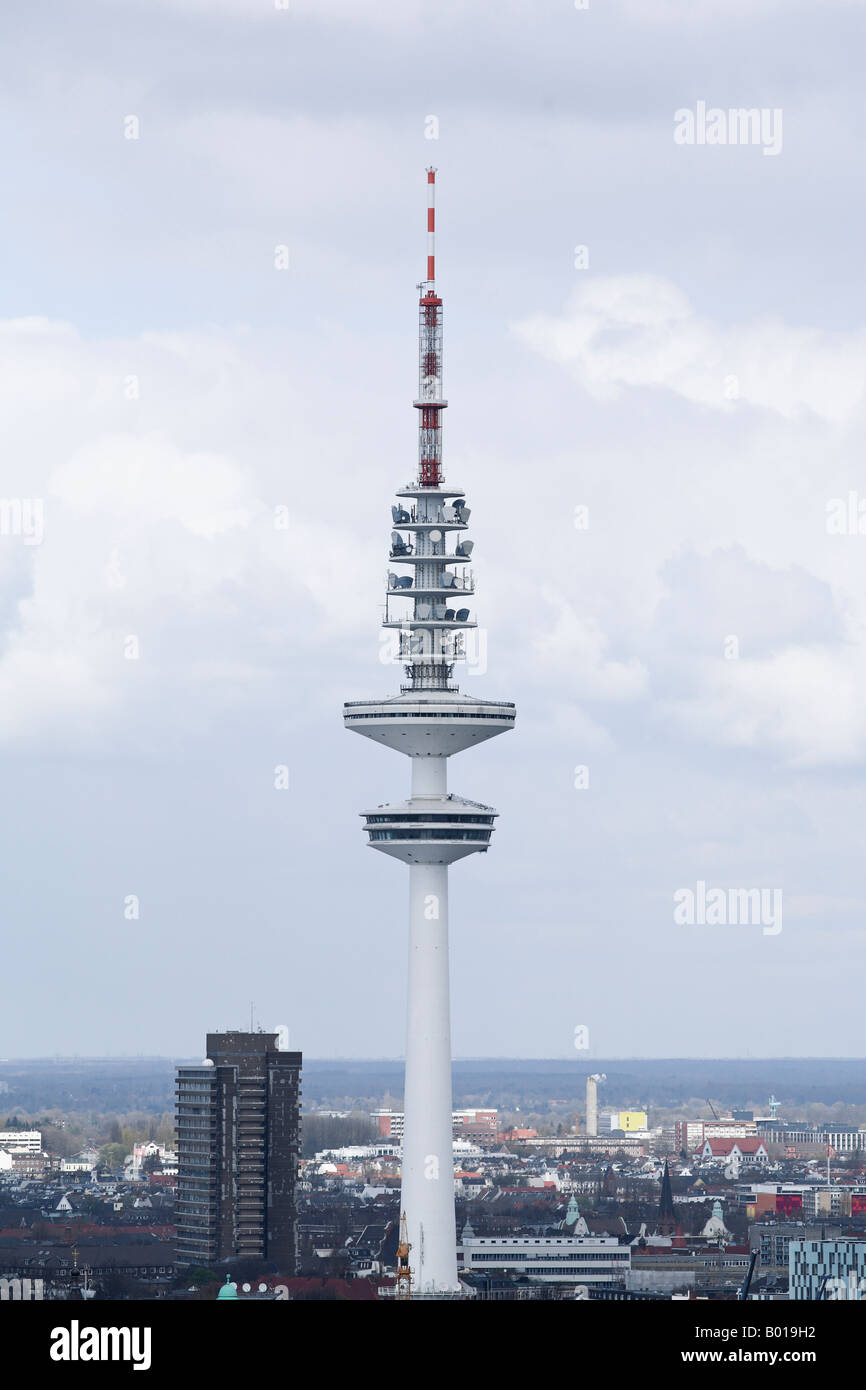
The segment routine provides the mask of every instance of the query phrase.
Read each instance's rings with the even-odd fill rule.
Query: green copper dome
[[[238,1299],[237,1286],[231,1280],[231,1276],[227,1274],[226,1281],[219,1291],[217,1298],[218,1300],[227,1299]]]

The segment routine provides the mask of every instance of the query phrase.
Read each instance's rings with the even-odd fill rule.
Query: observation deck
[[[446,793],[440,796],[413,797],[408,800],[364,811],[369,846],[408,863],[431,864],[449,864],[470,854],[488,850],[497,812],[491,807]]]
[[[516,714],[514,703],[487,701],[448,691],[419,691],[386,699],[347,702],[344,706],[344,726],[411,757],[447,757],[514,727]]]

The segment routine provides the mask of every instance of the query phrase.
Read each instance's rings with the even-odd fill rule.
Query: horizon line
[[[814,1061],[853,1062],[866,1062],[866,1055],[813,1054],[723,1055],[661,1054],[657,1055],[607,1054],[598,1053],[584,1058],[584,1063],[607,1061],[626,1062],[810,1062]],[[64,1062],[193,1061],[198,1053],[101,1053],[53,1053],[21,1056],[0,1056],[0,1066],[26,1062]],[[452,1062],[572,1062],[569,1056],[526,1056],[502,1054],[468,1054],[452,1058]],[[404,1056],[353,1056],[340,1054],[332,1056],[305,1056],[306,1063],[405,1064]],[[583,1063],[577,1062],[574,1067],[580,1071]],[[299,1051],[303,1050],[292,1047],[287,1051]]]

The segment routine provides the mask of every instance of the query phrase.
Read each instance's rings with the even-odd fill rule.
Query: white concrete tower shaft
[[[419,394],[413,405],[418,410],[419,442],[417,477],[397,492],[398,503],[392,507],[390,563],[409,573],[389,571],[383,627],[394,632],[393,661],[403,664],[407,681],[398,697],[350,702],[344,706],[344,726],[411,757],[412,777],[410,798],[364,811],[370,846],[409,865],[410,885],[408,1003],[401,1204],[407,1220],[413,1291],[421,1294],[458,1293],[454,1194],[448,924],[448,866],[470,854],[487,851],[497,814],[492,807],[447,792],[447,758],[515,726],[514,704],[462,695],[451,679],[455,664],[469,659],[463,635],[478,628],[466,602],[475,592],[469,562],[474,544],[466,538],[470,513],[462,490],[444,485],[441,414],[447,403],[442,392],[442,301],[436,292],[433,244],[435,170],[428,171],[428,278],[419,288]]]
[[[453,1162],[452,1157],[452,1102],[447,865],[411,865],[407,1024],[402,1165],[401,1209],[406,1212],[417,1287],[456,1289],[457,1283]]]
[[[409,870],[410,892],[406,1051],[401,1206],[406,1215],[417,1288],[457,1289],[456,1243],[452,1147],[452,1112],[448,892],[448,867],[446,863],[412,863]],[[447,760],[443,755],[412,758],[412,801],[418,803],[430,797],[436,805],[447,791]]]

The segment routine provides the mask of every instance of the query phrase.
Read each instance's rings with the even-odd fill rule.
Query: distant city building
[[[52,1169],[52,1161],[46,1153],[32,1151],[28,1149],[14,1150],[10,1151],[4,1148],[0,1148],[0,1171],[9,1173],[19,1178],[42,1178]]]
[[[862,1216],[866,1209],[866,1196],[862,1187],[858,1190],[832,1185],[828,1187],[812,1187],[804,1195],[804,1210],[806,1215],[814,1218]]]
[[[674,1144],[677,1151],[691,1154],[704,1142],[703,1121],[680,1120],[675,1122],[674,1129]]]
[[[648,1127],[647,1113],[642,1110],[626,1110],[612,1112],[609,1117],[610,1123],[609,1127],[611,1131],[620,1131],[627,1133],[645,1131]]]
[[[452,1133],[458,1133],[463,1137],[494,1137],[498,1129],[498,1110],[489,1109],[469,1109],[452,1111]],[[403,1136],[404,1112],[387,1109],[372,1111],[372,1117],[377,1123],[379,1137],[401,1140]]]
[[[808,1146],[830,1147],[837,1153],[857,1151],[866,1147],[866,1126],[813,1125],[759,1118],[756,1123],[757,1131],[766,1141],[794,1148]]]
[[[61,1175],[78,1174],[92,1174],[97,1168],[97,1160],[87,1160],[78,1158],[60,1160],[59,1171]]]
[[[783,1215],[794,1220],[834,1217],[863,1217],[866,1213],[866,1184],[860,1183],[843,1187],[835,1183],[828,1187],[813,1183],[755,1184],[746,1201],[746,1214],[748,1218]]]
[[[820,1298],[830,1300],[863,1299],[866,1294],[866,1240],[795,1240],[789,1242],[789,1299],[815,1301]]]
[[[748,1219],[776,1216],[781,1216],[793,1221],[801,1221],[804,1217],[804,1185],[784,1184],[755,1184],[745,1196],[745,1212]]]
[[[115,1239],[87,1238],[74,1246],[65,1241],[42,1239],[28,1248],[22,1264],[22,1250],[18,1245],[0,1244],[0,1300],[4,1297],[2,1280],[19,1280],[23,1283],[43,1281],[44,1291],[54,1290],[49,1296],[79,1299],[83,1297],[81,1285],[81,1266],[86,1262],[85,1280],[91,1278],[98,1284],[121,1275],[134,1279],[169,1285],[174,1272],[171,1242],[151,1237],[132,1243],[120,1243]]]
[[[537,1137],[537,1132],[530,1130],[511,1130],[507,1136],[509,1143],[516,1142],[528,1151],[539,1150],[546,1156],[558,1157],[565,1154],[591,1154],[603,1157],[612,1157],[616,1155],[639,1156],[646,1154],[651,1144],[660,1131],[646,1131],[627,1134],[608,1131],[599,1136],[576,1135]]]
[[[631,1248],[620,1244],[616,1237],[475,1237],[464,1234],[461,1244],[464,1268],[467,1273],[500,1270],[527,1276],[545,1282],[566,1282],[580,1284],[624,1285],[626,1273],[631,1267]]]
[[[725,1225],[722,1204],[717,1198],[713,1204],[712,1212],[710,1217],[703,1227],[701,1233],[701,1238],[705,1240],[731,1242],[732,1234]]]
[[[486,1138],[494,1138],[498,1131],[498,1111],[494,1109],[467,1109],[452,1111],[452,1120],[453,1132],[457,1136],[469,1139]]]
[[[691,1154],[701,1147],[707,1139],[728,1138],[744,1139],[756,1137],[758,1130],[754,1120],[735,1116],[730,1118],[725,1117],[710,1121],[696,1121],[686,1120],[676,1121],[674,1127],[674,1143],[677,1151]]]
[[[757,1127],[754,1121],[723,1117],[718,1119],[703,1122],[703,1139],[724,1138],[754,1138],[757,1134]]]
[[[755,1138],[707,1138],[699,1152],[699,1157],[704,1161],[715,1159],[724,1159],[741,1164],[755,1164],[766,1163],[768,1159],[768,1152],[762,1140]]]
[[[281,1273],[292,1275],[295,1265],[295,1185],[299,1146],[299,1110],[301,1053],[278,1050],[279,1034],[233,1032],[207,1035],[207,1063],[177,1069],[178,1184],[176,1201],[177,1261],[179,1265],[208,1265],[227,1258],[262,1258],[279,1264]]]
[[[133,1181],[137,1181],[141,1179],[146,1161],[155,1159],[160,1170],[167,1173],[177,1173],[177,1154],[165,1146],[152,1141],[134,1144],[130,1172],[130,1176]]]
[[[787,1272],[789,1267],[789,1248],[791,1241],[811,1243],[841,1236],[840,1228],[830,1229],[821,1225],[808,1225],[803,1222],[789,1222],[773,1220],[765,1222],[756,1222],[749,1227],[749,1243],[751,1250],[758,1250],[758,1266],[762,1271]]]
[[[367,1226],[358,1234],[350,1238],[346,1245],[347,1263],[353,1277],[368,1277],[384,1275],[395,1268],[400,1225],[395,1221],[387,1223]]]
[[[398,1140],[402,1140],[404,1113],[390,1110],[379,1110],[372,1112],[372,1118],[376,1121],[379,1137]]]
[[[10,1153],[21,1152],[27,1152],[39,1155],[42,1149],[42,1135],[40,1130],[5,1130],[0,1132],[0,1148]]]

